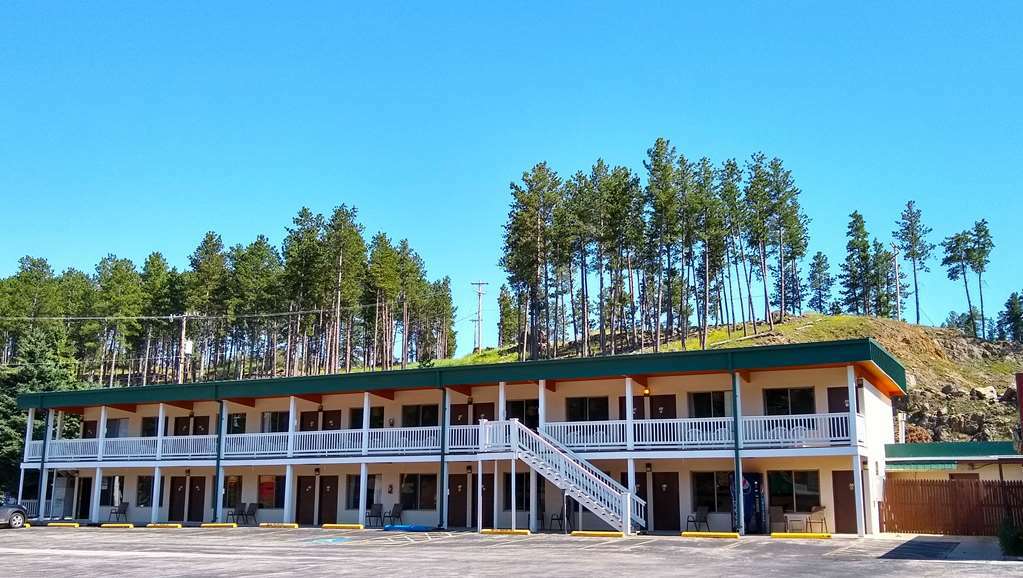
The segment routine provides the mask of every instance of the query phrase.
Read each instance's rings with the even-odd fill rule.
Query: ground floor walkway
[[[399,576],[536,575],[721,575],[790,575],[823,576],[899,575],[926,576],[939,575],[982,576],[1023,574],[1023,563],[1002,560],[994,538],[913,536],[843,537],[816,541],[780,540],[759,536],[733,540],[691,539],[674,536],[637,536],[617,539],[583,538],[552,534],[528,536],[490,536],[469,532],[398,533],[379,530],[335,531],[316,529],[170,529],[34,528],[4,531],[0,551],[6,567],[28,569],[40,575],[242,576],[311,576],[331,574],[385,574]]]

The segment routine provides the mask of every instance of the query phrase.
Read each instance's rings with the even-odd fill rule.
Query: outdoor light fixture
[[[472,466],[470,465],[469,464],[466,468],[467,473],[470,474],[472,473]]]
[[[186,476],[190,476],[190,469],[186,469],[185,472]]]
[[[317,476],[321,475],[320,474],[320,468],[315,468],[314,470],[314,474]]]
[[[648,473],[652,472],[652,464],[650,463],[646,463],[645,466],[645,471]]]
[[[474,403],[473,397],[469,396],[467,402],[468,405],[473,405]]]
[[[387,493],[389,494],[393,494],[393,484],[389,484],[387,489]]]
[[[650,395],[650,391],[649,387],[644,387],[643,393],[645,397]]]

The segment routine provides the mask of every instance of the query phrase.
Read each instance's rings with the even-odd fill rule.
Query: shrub
[[[1002,523],[999,533],[999,540],[1003,554],[1013,556],[1023,556],[1023,532],[1020,528],[1016,527],[1010,519],[1006,518]]]

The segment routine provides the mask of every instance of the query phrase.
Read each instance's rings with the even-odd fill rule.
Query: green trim
[[[286,378],[225,381],[181,385],[171,384],[149,386],[24,394],[18,397],[18,408],[78,407],[119,404],[137,404],[182,401],[211,401],[234,398],[273,397],[301,394],[329,394],[487,384],[545,379],[560,381],[622,376],[779,369],[788,367],[871,362],[887,374],[902,392],[906,392],[905,372],[899,362],[870,338],[799,344],[789,344],[704,351],[692,351],[459,366]]]
[[[1012,441],[972,441],[968,442],[942,442],[920,443],[886,444],[886,455],[887,459],[898,458],[932,458],[950,459],[959,458],[1016,455],[1016,450]]]
[[[921,471],[944,470],[956,470],[958,465],[954,462],[896,462],[886,464],[886,470],[890,472],[893,471]]]

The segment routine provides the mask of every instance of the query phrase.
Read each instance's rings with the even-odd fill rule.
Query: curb
[[[296,529],[299,527],[297,523],[279,523],[266,522],[258,524],[260,528],[267,528],[290,529]]]
[[[588,531],[579,530],[570,532],[570,536],[583,537],[617,538],[623,538],[624,536],[623,532],[617,531]]]
[[[237,523],[203,523],[199,526],[202,528],[237,528]]]
[[[104,523],[99,526],[102,528],[112,528],[127,529],[131,529],[135,527],[133,523]]]
[[[485,528],[480,531],[481,534],[496,535],[531,535],[531,532],[527,529],[503,529]]]
[[[735,532],[711,532],[689,531],[683,531],[681,534],[682,537],[695,538],[706,538],[729,539],[739,539],[740,535]]]
[[[182,524],[176,523],[151,523],[146,525],[146,528],[161,529],[178,529],[182,528]]]
[[[46,527],[69,528],[79,528],[80,524],[77,522],[53,522],[45,524]]]
[[[360,530],[364,529],[364,525],[356,523],[354,524],[339,523],[335,524],[324,524],[320,527],[323,529],[332,530]]]
[[[784,533],[771,533],[770,537],[774,539],[831,539],[831,533],[818,533],[796,532],[786,532]]]

